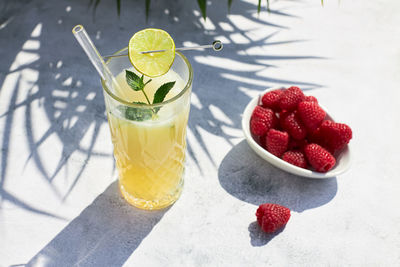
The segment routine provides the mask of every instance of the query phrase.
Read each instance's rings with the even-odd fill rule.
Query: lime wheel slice
[[[175,45],[173,40],[169,34],[165,31],[160,29],[148,28],[135,33],[129,41],[128,50],[128,56],[133,66],[141,73],[149,77],[156,77],[165,74],[171,67],[174,61],[175,55]],[[152,51],[154,50],[165,50],[167,51],[143,54],[140,52],[148,51]]]

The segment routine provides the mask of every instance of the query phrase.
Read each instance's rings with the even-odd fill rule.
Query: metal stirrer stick
[[[215,51],[219,51],[222,50],[223,46],[222,42],[218,40],[216,40],[210,45],[203,45],[191,47],[185,47],[175,48],[175,51],[194,50],[199,49],[211,48]],[[157,50],[145,51],[139,52],[142,54],[155,53],[167,51],[168,50],[162,49],[164,50]],[[103,58],[107,58],[118,57],[128,56],[128,54],[122,54],[118,55],[109,55],[103,56]]]

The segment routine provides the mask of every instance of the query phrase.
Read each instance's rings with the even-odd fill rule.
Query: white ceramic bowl
[[[337,176],[343,173],[349,169],[351,161],[350,154],[350,149],[348,144],[340,154],[340,155],[336,160],[336,165],[329,171],[325,173],[316,172],[306,169],[298,167],[287,162],[277,157],[270,153],[259,145],[252,137],[250,130],[250,119],[253,111],[257,104],[259,100],[259,95],[258,97],[253,98],[246,107],[243,114],[242,121],[242,128],[246,139],[250,147],[262,158],[270,163],[276,167],[293,174],[305,177],[323,179]],[[329,113],[326,108],[321,105],[320,106],[324,109],[327,114],[327,117],[335,121]],[[262,95],[269,91],[275,90],[280,88],[272,88],[265,91]]]

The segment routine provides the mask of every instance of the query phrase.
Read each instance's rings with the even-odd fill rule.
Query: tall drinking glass
[[[125,69],[134,71],[128,57],[120,57],[112,58],[106,62],[110,70],[115,77],[119,86],[113,86],[112,82],[107,79],[102,81],[104,92],[107,114],[114,150],[114,156],[119,176],[119,185],[121,193],[130,204],[143,209],[161,209],[170,205],[178,199],[182,190],[186,148],[186,131],[190,105],[190,99],[193,75],[192,68],[186,57],[177,51],[175,59],[170,70],[165,74],[152,80],[145,88],[146,93],[151,100],[158,87],[167,82],[175,81],[175,85],[162,103],[150,105],[136,104],[132,102],[146,102],[142,91],[135,91],[128,86],[125,80]],[[127,47],[115,54],[126,53]],[[145,77],[145,83],[149,78]]]

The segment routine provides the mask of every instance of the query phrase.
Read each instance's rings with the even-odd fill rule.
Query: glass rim
[[[188,91],[191,86],[193,79],[193,70],[191,65],[187,58],[181,53],[181,52],[177,51],[176,52],[183,60],[188,68],[189,72],[189,75],[188,80],[184,88],[175,96],[167,100],[160,103],[154,104],[137,104],[129,102],[119,97],[113,93],[109,90],[108,86],[106,86],[105,82],[101,77],[101,83],[104,91],[111,97],[118,102],[126,106],[128,106],[138,108],[149,108],[160,107],[173,102],[177,100]],[[117,55],[123,52],[129,48],[127,47],[124,48],[114,53],[113,55]],[[109,58],[105,63],[108,64],[112,59],[113,58]]]

